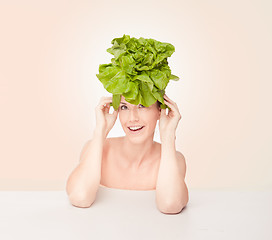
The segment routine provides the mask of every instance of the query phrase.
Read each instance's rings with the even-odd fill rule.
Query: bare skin
[[[160,108],[158,108],[156,103],[148,107],[145,107],[141,105],[134,105],[127,102],[123,96],[121,96],[121,102],[118,111],[120,122],[124,131],[126,134],[124,137],[106,138],[103,148],[103,153],[101,169],[101,186],[113,188],[136,190],[155,190],[160,160],[161,150],[161,144],[153,140],[156,124],[160,116]],[[128,129],[129,126],[140,126],[145,126],[140,132],[140,134],[132,134],[131,130]]]
[[[186,165],[184,156],[175,148],[176,130],[178,123],[181,118],[177,104],[164,94],[164,102],[170,109],[167,114],[166,109],[162,109],[155,103],[148,107],[141,105],[134,105],[126,102],[122,95],[120,107],[111,114],[109,112],[112,97],[102,97],[99,103],[95,109],[96,113],[96,125],[93,138],[86,143],[82,151],[79,164],[70,175],[67,181],[66,190],[72,204],[76,206],[89,207],[95,200],[96,194],[99,186],[121,189],[140,190],[156,190],[156,204],[158,209],[164,213],[179,213],[188,202],[188,190],[184,180],[186,171]],[[121,125],[125,133],[125,137],[107,138],[109,132],[115,124],[118,114]],[[161,144],[153,140],[156,125],[158,120],[160,133]]]
[[[105,187],[121,189],[138,190],[156,190],[156,185],[157,179],[160,160],[161,144],[156,142],[153,142],[152,152],[148,153],[145,157],[141,162],[139,166],[132,162],[128,161],[125,151],[120,150],[120,146],[124,146],[125,137],[118,137],[116,138],[107,138],[105,142],[104,146],[101,171],[101,180],[100,185]]]

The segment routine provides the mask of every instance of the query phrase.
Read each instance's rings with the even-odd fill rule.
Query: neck
[[[122,150],[126,160],[125,164],[131,168],[132,167],[138,169],[144,163],[150,159],[151,159],[152,154],[154,151],[155,146],[155,142],[153,140],[153,136],[140,143],[136,143],[129,140],[129,139],[126,135],[123,139]]]

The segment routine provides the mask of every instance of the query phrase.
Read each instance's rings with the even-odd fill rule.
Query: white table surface
[[[95,239],[112,239],[125,240],[154,239],[158,240],[163,239],[171,240],[180,239],[199,239],[218,240],[222,239],[231,240],[267,240],[272,240],[272,190],[254,191],[239,191],[189,190],[189,203],[179,214],[171,215],[161,213],[155,206],[155,190],[145,191],[114,189],[100,186],[96,200],[90,208],[78,208],[71,205],[65,191],[0,191],[0,240],[32,239],[39,240],[59,240],[72,239],[76,240]]]

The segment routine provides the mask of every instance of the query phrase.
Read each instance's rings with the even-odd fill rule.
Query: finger
[[[99,102],[99,106],[101,104],[108,103],[112,102],[112,98],[110,97],[106,98],[106,97],[102,98],[101,98]]]
[[[166,101],[171,102],[171,103],[177,105],[175,104],[177,103],[172,100],[165,94],[164,97]]]
[[[103,96],[102,95],[101,99],[112,99],[112,96],[107,96],[109,97]]]
[[[181,116],[177,106],[172,104],[169,102],[165,102],[167,106],[168,105],[171,109],[169,109],[168,115],[171,114],[171,116],[179,116],[181,119]]]
[[[118,108],[116,111],[112,105],[111,107],[108,103],[105,108],[108,114],[109,114],[116,116],[117,116],[119,112]],[[111,112],[110,114],[110,109],[111,110],[114,110],[112,111]]]
[[[165,100],[165,104],[171,108],[171,109],[176,107],[170,102],[166,101]],[[169,108],[169,110],[170,110],[170,109]]]
[[[165,100],[175,105],[177,104],[172,100],[165,94],[164,96]]]
[[[101,100],[98,105],[99,109],[103,110],[106,106],[107,107],[109,108],[110,107],[110,103],[112,103],[112,99],[101,99]]]
[[[165,102],[168,107],[170,108],[168,112],[168,116],[170,112],[172,116],[173,112],[175,115],[176,113],[179,114],[179,112],[178,107],[168,102]]]
[[[103,105],[99,105],[100,110],[101,110],[105,112],[109,112],[109,106],[106,104],[101,104]]]
[[[118,113],[117,109],[116,111],[115,109],[112,114],[116,117],[117,117]]]
[[[166,116],[166,109],[161,109],[161,117],[162,117]]]
[[[110,106],[109,104],[104,104],[105,108],[104,106],[105,112],[109,114]]]
[[[164,98],[166,99],[171,101],[171,100],[165,93]]]
[[[167,102],[171,104],[173,105],[171,106],[175,106],[176,111],[179,112],[179,109],[177,103],[176,103],[168,98],[169,99],[165,99],[166,101],[164,102]]]

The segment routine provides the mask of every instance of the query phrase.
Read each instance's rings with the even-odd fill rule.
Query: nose
[[[139,121],[138,109],[131,109],[129,115],[129,119],[131,122],[138,121]]]

